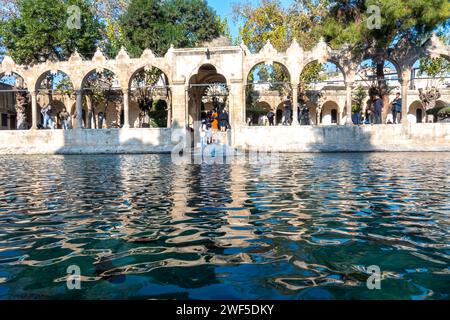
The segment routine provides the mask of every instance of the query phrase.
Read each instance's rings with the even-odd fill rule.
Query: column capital
[[[344,83],[346,87],[351,86],[353,86],[354,82],[355,81],[345,81]]]
[[[130,91],[132,91],[128,88],[121,88],[122,94],[126,95],[124,94],[130,94]]]

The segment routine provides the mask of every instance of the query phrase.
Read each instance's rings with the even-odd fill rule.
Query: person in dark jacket
[[[384,107],[384,103],[382,99],[381,99],[379,95],[376,95],[375,98],[374,106],[375,118],[375,124],[382,124],[382,112]]]
[[[393,122],[394,124],[399,123],[401,122],[402,113],[401,115],[402,109],[402,101],[401,94],[397,92],[396,97],[392,103],[392,108]],[[398,118],[398,123],[397,121]]]

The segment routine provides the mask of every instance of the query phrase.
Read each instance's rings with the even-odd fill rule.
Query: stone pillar
[[[408,118],[407,120],[408,110],[408,103],[407,99],[408,93],[408,85],[409,81],[405,79],[403,79],[400,81],[401,87],[401,91],[402,103],[401,110],[402,108],[401,117],[401,124],[408,124]]]
[[[298,116],[298,84],[293,84],[293,95],[292,93],[293,102],[292,106],[293,110],[293,120],[292,125],[295,126],[299,125]]]
[[[179,83],[174,83],[172,90],[172,127],[179,128],[186,128],[187,124],[188,108],[188,104],[186,91],[187,89],[184,83]]]
[[[83,127],[83,123],[82,104],[82,90],[76,90],[76,104],[77,122],[77,129],[82,129]]]
[[[124,123],[123,128],[130,128],[129,113],[129,91],[128,89],[124,89],[123,91],[122,89],[123,95],[124,114]]]
[[[38,115],[37,97],[37,93],[36,91],[32,91],[31,93],[30,91],[31,96],[32,112],[32,124],[31,129],[37,129]]]
[[[352,119],[352,92],[353,82],[345,82],[346,92],[346,115],[347,117],[345,125],[349,125],[353,124]]]
[[[234,81],[229,85],[230,91],[229,98],[229,106],[230,124],[233,130],[245,124],[245,93],[244,88],[242,82],[238,81]]]

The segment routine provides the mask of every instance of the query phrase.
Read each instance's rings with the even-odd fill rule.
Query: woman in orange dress
[[[212,125],[211,123],[213,131],[218,131],[218,115],[217,111],[214,111],[213,115],[212,116]]]

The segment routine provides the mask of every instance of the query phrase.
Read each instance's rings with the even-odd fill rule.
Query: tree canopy
[[[47,59],[56,60],[65,60],[76,50],[88,57],[94,54],[97,43],[101,37],[100,31],[101,23],[91,10],[91,1],[83,0],[56,0],[52,1],[42,0],[18,0],[9,4],[8,11],[2,11],[2,19],[0,23],[1,45],[5,47],[7,52],[17,63],[30,64]],[[80,13],[79,28],[69,24],[71,6],[76,6],[80,9],[73,14]]]
[[[207,4],[205,0],[169,0],[165,1],[153,0],[132,0],[127,10],[120,19],[120,23],[124,39],[124,43],[131,55],[138,56],[147,48],[162,56],[169,49],[171,44],[177,47],[194,47],[202,42],[211,40],[221,35],[225,31],[224,22],[217,15]]]

